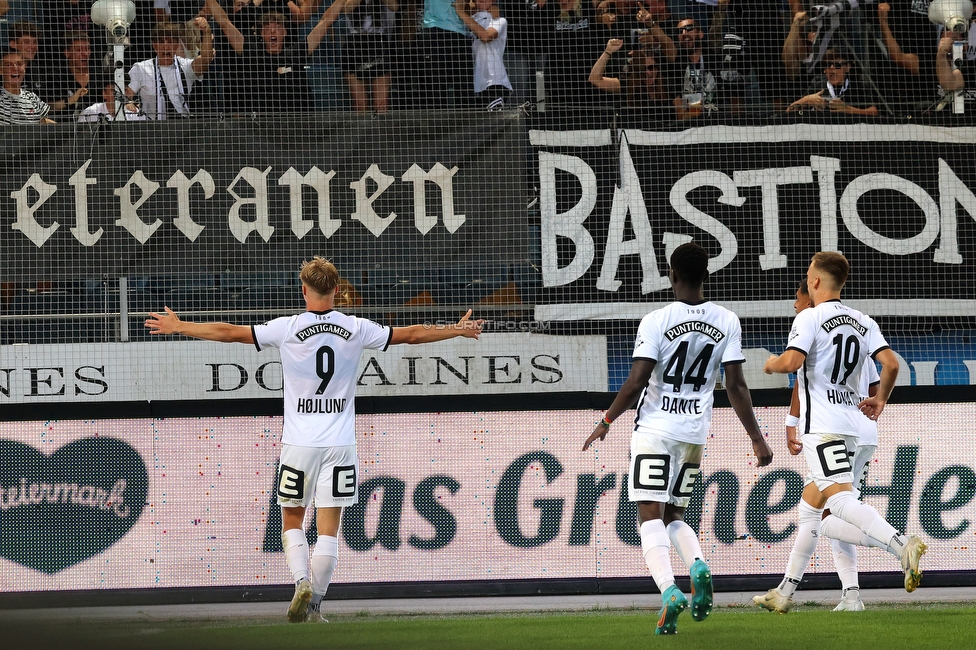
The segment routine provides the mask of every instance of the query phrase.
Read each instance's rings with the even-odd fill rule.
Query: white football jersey
[[[332,310],[321,312],[308,311],[295,316],[278,318],[261,325],[251,326],[256,348],[272,347],[279,348],[282,366],[284,401],[284,422],[282,440],[284,444],[309,447],[330,447],[355,445],[355,397],[359,363],[363,349],[387,349],[392,337],[392,328]]]
[[[809,433],[840,434],[860,436],[865,418],[857,406],[867,396],[866,385],[862,381],[862,372],[866,359],[889,347],[876,322],[868,316],[836,300],[831,300],[803,311],[795,317],[786,348],[800,351],[807,355],[797,373],[798,390],[800,402],[800,422],[797,430],[802,434]]]
[[[745,363],[741,347],[741,327],[737,315],[722,307],[705,301],[700,303],[675,302],[644,317],[639,326],[633,355],[634,359],[647,359],[655,362],[654,369],[638,402],[635,430],[683,442],[704,445],[710,423],[714,389],[721,364]]]

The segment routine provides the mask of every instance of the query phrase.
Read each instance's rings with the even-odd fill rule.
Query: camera
[[[928,9],[928,18],[933,23],[944,26],[946,30],[957,36],[961,36],[969,32],[969,25],[973,12],[973,3],[969,0],[933,0]]]
[[[123,44],[127,38],[129,25],[135,20],[136,12],[133,0],[98,0],[92,4],[91,11],[92,21],[106,28],[108,43]]]
[[[818,4],[811,7],[810,14],[809,23],[814,26],[829,17],[834,16],[848,10],[853,10],[858,8],[859,4],[858,0],[837,0],[827,5]]]

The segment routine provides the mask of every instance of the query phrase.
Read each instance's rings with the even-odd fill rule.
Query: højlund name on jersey
[[[868,329],[856,319],[848,314],[844,314],[833,317],[824,322],[821,326],[824,331],[828,333],[840,326],[847,325],[853,328],[863,337],[866,333]]]
[[[331,323],[318,323],[303,329],[296,333],[297,340],[304,341],[314,335],[323,333],[332,334],[339,336],[345,340],[347,340],[351,337],[352,333],[346,329],[338,325]]]
[[[664,334],[670,342],[676,338],[685,334],[693,332],[704,334],[718,343],[725,338],[725,334],[721,331],[712,325],[701,321],[689,321],[677,325],[667,330]]]
[[[856,393],[848,391],[842,391],[834,389],[828,389],[826,392],[826,396],[829,403],[834,404],[850,406],[856,406],[864,399]]]
[[[699,415],[702,413],[699,399],[688,399],[665,396],[662,399],[661,410],[670,413],[686,415]]]
[[[328,414],[339,413],[343,412],[346,406],[347,400],[334,398],[325,399],[321,398],[299,398],[297,402],[296,412],[304,414],[313,414],[317,413]]]

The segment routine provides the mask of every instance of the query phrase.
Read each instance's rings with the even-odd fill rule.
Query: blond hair
[[[322,257],[316,256],[312,260],[304,262],[299,275],[302,283],[321,296],[327,296],[335,291],[339,283],[339,274],[335,266],[329,261]]]
[[[841,289],[847,281],[849,275],[850,267],[848,260],[841,253],[835,252],[817,252],[812,259],[812,264],[816,269],[829,276],[834,282],[834,288]]]

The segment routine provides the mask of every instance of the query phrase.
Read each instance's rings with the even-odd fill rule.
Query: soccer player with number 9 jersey
[[[260,350],[271,347],[280,350],[284,395],[284,420],[277,486],[278,503],[282,510],[282,540],[286,561],[297,586],[286,616],[290,622],[303,622],[311,616],[321,620],[320,603],[330,583],[337,561],[339,527],[342,509],[358,501],[358,461],[355,438],[355,393],[360,357],[364,349],[385,350],[390,344],[434,342],[459,337],[479,338],[484,321],[470,319],[470,309],[457,324],[447,326],[421,325],[390,327],[336,311],[334,305],[340,290],[338,272],[332,263],[318,256],[303,265],[300,277],[307,311],[294,316],[278,318],[261,325],[249,326],[220,323],[191,323],[182,321],[166,306],[164,314],[151,313],[145,323],[151,334],[178,334],[207,340],[253,344]],[[310,559],[304,524],[306,508],[314,502],[316,509],[317,540]]]

